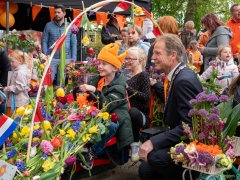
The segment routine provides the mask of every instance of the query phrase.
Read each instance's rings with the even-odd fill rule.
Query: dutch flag
[[[18,125],[19,124],[15,122],[15,121],[4,114],[0,117],[0,146],[2,146],[2,145],[9,136],[11,135]]]
[[[131,5],[131,3],[127,2],[120,2],[117,6],[112,13],[117,12],[119,12],[127,10]]]
[[[156,38],[156,37],[161,35],[161,34],[157,26],[156,28],[155,28],[150,32],[141,38],[142,40],[147,39],[151,39]]]

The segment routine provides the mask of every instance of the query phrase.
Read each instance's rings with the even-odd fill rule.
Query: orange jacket
[[[231,29],[232,33],[232,39],[230,41],[230,43],[229,43],[232,49],[232,51],[233,55],[237,53],[238,53],[238,47],[236,46],[240,45],[240,20],[237,21],[239,22],[234,21],[232,18],[226,23],[226,27],[227,26]]]
[[[206,44],[209,38],[208,31],[205,31],[207,32],[203,32],[205,33],[201,35],[198,41],[199,46],[201,47],[205,47]]]

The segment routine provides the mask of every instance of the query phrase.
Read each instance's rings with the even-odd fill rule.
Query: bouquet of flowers
[[[181,142],[170,149],[170,153],[171,157],[175,163],[182,162],[183,166],[192,169],[210,174],[212,174],[223,171],[232,167],[232,163],[236,160],[235,159],[236,154],[234,148],[234,141],[233,136],[235,132],[239,118],[240,112],[240,106],[236,106],[236,107],[232,109],[232,104],[231,99],[227,96],[223,95],[218,98],[215,94],[209,94],[201,93],[196,96],[196,99],[191,99],[190,104],[194,107],[189,112],[188,116],[192,118],[192,127],[187,124],[183,123],[183,130],[186,137],[192,142],[188,143]],[[215,102],[222,102],[217,107],[213,107]]]
[[[57,97],[52,100],[53,108],[49,114],[45,109],[47,105],[43,102],[39,102],[40,112],[42,117],[40,122],[36,122],[31,132],[31,121],[35,104],[34,100],[31,100],[31,105],[24,107],[19,107],[15,112],[12,117],[19,125],[12,135],[8,138],[0,151],[0,159],[18,167],[17,173],[14,179],[24,180],[37,179],[55,179],[61,175],[66,167],[76,163],[76,157],[80,157],[84,163],[86,161],[81,154],[83,150],[84,145],[89,142],[97,142],[101,140],[101,135],[109,132],[107,126],[110,124],[112,115],[111,115],[103,110],[109,105],[106,105],[101,111],[94,106],[94,102],[87,101],[88,94],[78,94],[77,101],[74,101],[71,94],[66,95],[62,93],[63,97],[59,98],[59,91],[56,92]],[[30,155],[30,159],[26,162],[29,137],[30,133],[32,133],[32,137]],[[116,122],[116,115],[114,115],[114,122]]]
[[[152,123],[155,125],[160,126],[158,125],[165,126],[163,122],[164,104],[156,95],[154,90],[151,91],[150,108],[150,115],[153,117],[149,117],[153,119]],[[157,72],[154,67],[150,67],[148,70],[149,74],[149,77],[155,79],[159,82],[161,82],[163,83],[165,78],[165,74],[162,73],[162,74],[157,73]]]

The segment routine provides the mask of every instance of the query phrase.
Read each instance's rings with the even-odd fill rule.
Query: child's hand
[[[9,91],[8,87],[4,87],[3,90],[4,92],[8,92]]]
[[[95,92],[96,91],[96,87],[92,86],[93,85],[84,84],[82,85],[80,85],[79,89],[83,92],[88,92],[86,91]]]
[[[156,79],[150,78],[150,85],[152,86],[157,83]]]

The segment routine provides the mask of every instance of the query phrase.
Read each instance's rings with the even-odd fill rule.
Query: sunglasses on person
[[[132,35],[136,34],[136,31],[134,29],[132,32],[128,32],[128,35],[132,34]]]

